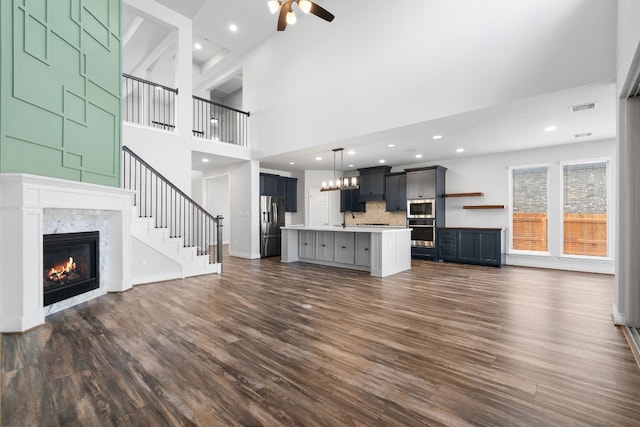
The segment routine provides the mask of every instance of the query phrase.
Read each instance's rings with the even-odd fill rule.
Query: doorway
[[[311,226],[321,226],[325,227],[329,225],[329,198],[328,194],[317,189],[310,189],[308,197],[309,202],[308,217],[308,224]]]

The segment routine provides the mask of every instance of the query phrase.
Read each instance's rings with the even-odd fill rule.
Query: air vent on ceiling
[[[592,133],[590,132],[586,132],[584,133],[578,133],[574,134],[574,137],[577,138],[588,137],[592,135]]]
[[[597,107],[599,103],[595,102],[590,102],[592,103],[587,103],[570,106],[569,109],[570,112],[576,112],[593,109]]]

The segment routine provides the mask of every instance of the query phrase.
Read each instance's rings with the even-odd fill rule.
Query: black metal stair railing
[[[178,89],[172,88],[127,74],[123,73],[122,112],[122,120],[126,122],[138,124],[144,126],[157,128],[170,131],[176,131],[176,98],[178,94]]]
[[[193,126],[192,128],[193,136],[205,139],[228,143],[244,147],[248,147],[248,119],[250,113],[239,110],[210,101],[196,96],[192,96],[193,110]]]
[[[134,202],[140,217],[152,217],[155,221],[155,228],[167,228],[171,237],[182,237],[184,247],[196,247],[198,255],[209,255],[209,262],[222,264],[222,216],[213,216],[127,147],[123,146],[122,184],[124,189],[135,191]]]

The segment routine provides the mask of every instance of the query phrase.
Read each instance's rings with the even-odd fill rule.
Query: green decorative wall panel
[[[120,178],[121,136],[120,100],[121,94],[121,0],[0,0],[0,172],[22,172],[118,187]]]

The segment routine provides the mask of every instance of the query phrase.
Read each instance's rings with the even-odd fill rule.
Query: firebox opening
[[[57,302],[99,288],[98,258],[99,231],[77,233],[51,234],[43,236],[43,281],[44,307]]]

